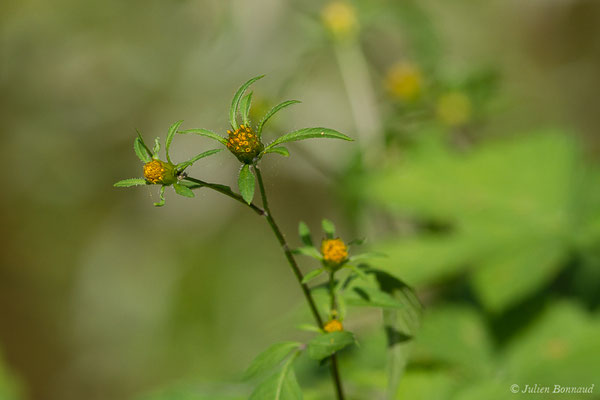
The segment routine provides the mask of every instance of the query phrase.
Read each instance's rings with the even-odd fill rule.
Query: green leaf
[[[281,155],[285,157],[289,157],[289,153],[288,149],[282,146],[278,146],[278,147],[269,148],[262,152],[263,154],[270,153],[276,153]]]
[[[250,125],[249,116],[250,109],[251,105],[253,91],[244,96],[241,101],[240,105],[242,120],[245,125]]]
[[[362,253],[357,255],[351,256],[348,260],[352,262],[356,261],[360,261],[368,259],[379,258],[383,258],[387,257],[386,254],[379,252],[365,252],[367,253]]]
[[[335,226],[333,222],[327,219],[323,219],[322,222],[322,228],[326,235],[329,239],[335,238],[336,234],[336,231]]]
[[[154,206],[159,207],[160,207],[164,206],[165,202],[164,194],[166,186],[161,186],[159,193],[159,202],[154,203]]]
[[[243,376],[244,380],[250,379],[269,372],[278,366],[294,351],[299,349],[302,343],[298,342],[280,342],[272,345],[256,357],[245,372]]]
[[[260,79],[264,77],[264,74],[253,78],[249,80],[241,86],[235,94],[232,101],[229,114],[230,118],[230,123],[234,131],[238,129],[236,118],[238,110],[239,104],[244,93],[251,84]]]
[[[322,268],[318,268],[320,269],[313,270],[306,274],[302,280],[302,283],[305,284],[309,282],[319,276],[326,271]]]
[[[192,190],[186,186],[176,183],[174,183],[173,186],[175,190],[176,193],[180,195],[185,197],[192,198],[195,196]]]
[[[257,133],[260,138],[261,136],[263,127],[270,118],[280,110],[293,104],[301,103],[300,101],[296,100],[289,100],[281,103],[275,106],[270,110],[267,113],[262,119],[259,124],[258,127]]]
[[[389,294],[377,288],[360,286],[354,286],[349,294],[347,294],[346,300],[349,305],[360,306],[386,308],[396,308],[400,309],[404,308],[404,304],[393,297]]]
[[[351,269],[358,277],[366,281],[370,280],[369,279],[367,275],[363,269],[359,267],[353,265],[347,264],[345,264],[344,267],[347,268]]]
[[[310,230],[306,223],[300,220],[298,228],[299,235],[303,244],[306,246],[312,247],[313,245]]]
[[[176,132],[180,125],[182,124],[183,120],[180,120],[171,125],[168,132],[166,140],[166,154],[167,160],[170,164],[171,162],[170,155],[169,150],[170,152],[170,146]]]
[[[140,186],[149,185],[149,184],[145,179],[139,178],[131,178],[129,179],[125,179],[117,182],[112,186],[117,187],[125,187]]]
[[[352,333],[347,331],[338,331],[320,335],[311,340],[308,345],[308,353],[309,357],[316,360],[320,360],[327,357],[344,348],[355,343],[355,339]]]
[[[311,246],[303,246],[305,247],[300,247],[291,251],[295,254],[300,254],[309,256],[319,260],[322,260],[322,256],[318,251],[317,249]]]
[[[302,400],[303,397],[302,392],[291,365],[286,363],[286,366],[279,372],[259,385],[251,395],[249,400]]]
[[[208,137],[212,139],[216,140],[225,145],[227,144],[227,139],[219,135],[212,131],[205,129],[199,128],[201,129],[191,129],[180,131],[177,132],[180,134],[186,134],[191,133],[196,134],[202,136]]]
[[[156,139],[155,137],[153,152],[152,157],[156,159],[157,158],[159,157],[159,152],[161,147],[160,143],[160,139],[158,136]]]
[[[265,149],[265,151],[282,143],[291,142],[313,138],[332,138],[345,140],[352,141],[353,139],[343,134],[332,129],[324,128],[305,128],[281,136],[268,145]]]
[[[184,170],[200,159],[210,156],[219,152],[223,150],[224,149],[212,149],[214,150],[209,150],[199,154],[187,161],[179,164],[177,164],[176,169],[180,172]]]
[[[296,327],[299,329],[305,331],[319,333],[319,334],[323,333],[323,330],[320,328],[314,325],[310,324],[301,324]]]
[[[238,185],[240,193],[245,201],[249,204],[252,202],[254,194],[255,186],[255,178],[248,164],[244,164],[240,171],[238,181]]]
[[[145,163],[150,162],[152,159],[152,154],[151,152],[144,143],[138,131],[138,137],[135,138],[134,143],[134,150],[136,154],[141,161]]]

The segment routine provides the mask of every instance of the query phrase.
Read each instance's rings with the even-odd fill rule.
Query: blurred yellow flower
[[[335,1],[324,7],[321,14],[322,21],[325,26],[336,38],[341,39],[346,38],[355,33],[358,29],[358,21],[355,8],[349,4],[343,1]]]
[[[337,238],[338,239],[324,239],[322,242],[321,251],[323,256],[323,260],[328,264],[332,266],[339,266],[347,260],[348,254],[347,246],[345,244],[341,239]]]
[[[472,105],[468,96],[460,92],[450,92],[439,97],[437,104],[437,117],[445,124],[452,127],[463,125],[470,120],[472,112]]]
[[[385,84],[389,92],[394,96],[408,102],[413,101],[420,95],[422,87],[422,74],[420,68],[415,64],[408,62],[399,62],[391,67],[388,71],[385,78]]]
[[[325,324],[323,329],[328,333],[339,331],[343,331],[343,326],[341,322],[340,321],[336,319],[332,319]]]

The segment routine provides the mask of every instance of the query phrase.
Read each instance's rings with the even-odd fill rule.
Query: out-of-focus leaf
[[[303,244],[306,246],[312,247],[313,245],[312,239],[309,227],[302,221],[300,221],[299,224],[298,229],[299,235]]]
[[[245,97],[243,97],[240,103],[240,108],[241,112],[242,120],[245,125],[250,125],[249,116],[250,109],[252,100],[252,96],[253,92],[248,93]]]
[[[326,271],[322,268],[317,269],[313,270],[306,274],[302,280],[302,283],[306,284],[319,276]]]
[[[335,226],[333,222],[327,219],[323,219],[322,222],[322,228],[323,230],[326,234],[327,238],[334,238],[336,235],[336,231]]]
[[[303,398],[301,389],[298,383],[293,369],[291,363],[294,357],[292,356],[281,369],[280,371],[259,385],[251,395],[249,400],[300,400]]]
[[[117,187],[123,187],[142,186],[149,185],[149,184],[145,179],[139,178],[131,178],[129,179],[125,179],[117,182],[112,186]]]
[[[350,257],[349,260],[351,262],[366,260],[376,258],[380,258],[387,257],[386,254],[378,252],[365,252],[367,253],[363,253],[355,255]]]
[[[256,81],[264,77],[264,74],[253,78],[244,83],[238,90],[233,97],[229,113],[230,121],[233,131],[238,129],[236,118],[240,102],[242,97],[244,93],[248,88],[248,87]]]
[[[208,137],[212,139],[216,140],[225,145],[227,144],[227,139],[219,135],[214,132],[207,129],[203,129],[199,128],[201,129],[191,129],[180,131],[177,132],[180,134],[186,134],[190,133],[195,134],[202,136]]]
[[[393,399],[404,400],[402,399],[421,400],[451,400],[457,385],[456,380],[451,374],[435,370],[433,371],[408,371],[403,378],[399,386],[397,394]]]
[[[300,247],[293,250],[293,253],[297,254],[301,254],[309,256],[319,260],[323,259],[321,255],[314,247],[310,246],[303,246],[305,247]]]
[[[255,178],[248,164],[244,164],[240,171],[238,181],[238,185],[240,193],[245,201],[249,204],[252,202],[254,194],[255,186]]]
[[[170,146],[179,126],[182,124],[183,120],[180,120],[171,125],[168,132],[165,145],[167,161],[171,164],[170,151]]]
[[[256,357],[246,371],[244,375],[243,379],[250,379],[271,371],[281,364],[292,352],[299,349],[302,343],[296,342],[283,342],[274,344]]]
[[[403,303],[397,300],[389,294],[382,291],[377,288],[355,285],[349,293],[347,293],[345,299],[348,305],[385,308],[397,308],[401,309],[405,306]]]
[[[346,347],[355,343],[354,335],[350,332],[346,331],[335,331],[337,332],[326,333],[318,336],[309,342],[308,347],[308,353],[309,357],[318,360],[325,358]]]
[[[265,151],[266,151],[282,143],[291,142],[313,138],[332,138],[345,140],[352,141],[353,139],[343,134],[332,129],[324,128],[305,128],[281,136],[266,146]]]
[[[270,110],[267,113],[262,119],[259,124],[257,132],[259,137],[261,137],[263,128],[266,122],[275,114],[282,109],[288,106],[293,104],[300,103],[300,101],[294,100],[289,100],[281,103],[275,106]]]
[[[175,190],[176,193],[180,195],[185,197],[192,198],[195,196],[192,190],[186,186],[175,183],[173,186]]]
[[[289,153],[288,149],[282,146],[277,146],[279,147],[275,147],[269,148],[262,152],[265,154],[268,153],[276,153],[281,155],[285,157],[289,157]]]

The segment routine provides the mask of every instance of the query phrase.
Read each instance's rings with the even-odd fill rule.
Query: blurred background
[[[594,0],[474,1],[358,0],[343,2],[276,0],[73,1],[4,0],[0,6],[0,121],[5,184],[0,202],[2,249],[0,258],[0,399],[244,399],[252,388],[238,379],[252,357],[274,341],[307,338],[294,326],[309,319],[301,294],[266,223],[236,203],[209,190],[200,190],[192,201],[167,190],[167,206],[154,209],[158,188],[113,189],[116,180],[141,176],[141,165],[131,150],[137,127],[149,143],[182,118],[184,128],[207,128],[225,134],[231,95],[248,78],[264,73],[268,76],[254,85],[254,122],[271,106],[289,98],[303,101],[272,119],[266,138],[307,126],[329,126],[357,139],[353,143],[328,140],[290,144],[290,159],[273,155],[264,160],[263,168],[274,212],[292,244],[298,245],[297,222],[304,219],[316,233],[322,217],[333,219],[345,240],[367,237],[364,247],[389,254],[376,265],[414,285],[425,307],[422,327],[398,399],[510,399],[509,384],[595,385],[595,393],[581,398],[600,398],[600,169],[600,116],[597,97],[600,85],[600,3]],[[377,312],[352,311],[346,322],[363,344],[341,361],[350,399],[381,399],[385,346]],[[235,186],[238,162],[226,152],[194,164],[190,176]],[[298,372],[307,399],[331,399],[326,368],[316,369],[307,362]],[[171,147],[174,160],[181,161],[216,145],[206,138],[179,136]],[[305,272],[314,265],[302,259]]]

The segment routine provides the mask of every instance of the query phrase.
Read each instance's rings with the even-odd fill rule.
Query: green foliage
[[[175,190],[176,193],[180,195],[185,197],[192,198],[194,197],[194,194],[192,190],[186,186],[175,183],[173,186]]]
[[[244,164],[240,170],[238,181],[238,185],[240,192],[244,200],[249,204],[252,202],[254,196],[255,184],[255,178],[248,164]]]
[[[308,226],[302,221],[299,222],[298,231],[299,235],[302,242],[305,246],[308,246],[313,247],[313,244],[310,230]]]
[[[268,379],[259,385],[251,395],[249,400],[300,400],[303,398],[302,393],[294,372],[290,365],[286,365],[285,367]]]
[[[210,130],[201,128],[199,129],[189,129],[181,131],[178,131],[179,134],[186,134],[190,133],[195,134],[202,136],[208,137],[221,143],[225,145],[226,145],[227,141],[227,139]]]
[[[193,157],[189,160],[185,162],[177,164],[176,169],[180,172],[184,171],[187,168],[192,165],[197,161],[201,159],[217,153],[223,150],[224,149],[212,149],[214,150],[209,150],[199,154]]]
[[[139,178],[131,178],[129,179],[125,179],[117,182],[112,186],[117,187],[123,187],[142,186],[149,185],[149,184],[145,179]]]
[[[308,344],[308,354],[310,358],[317,360],[321,360],[355,343],[355,339],[353,333],[346,331],[337,331],[335,332],[325,333],[314,338]]]
[[[264,374],[270,372],[282,363],[291,353],[300,349],[302,343],[296,342],[282,342],[274,344],[256,357],[246,371],[244,375],[244,379],[250,379]]]
[[[180,120],[171,125],[168,131],[167,137],[166,140],[166,156],[169,163],[171,163],[170,152],[170,146],[175,135],[179,127],[183,122],[184,121]]]
[[[282,146],[278,146],[278,147],[269,148],[262,152],[265,154],[270,153],[274,153],[279,154],[285,157],[289,157],[289,153],[288,149]]]
[[[332,129],[324,128],[304,128],[281,136],[275,140],[265,147],[264,153],[278,145],[287,142],[291,142],[313,138],[331,138],[340,139],[348,141],[352,141],[353,139],[339,132]]]
[[[313,270],[306,274],[302,280],[301,282],[303,283],[307,283],[313,280],[325,272],[327,271],[323,268],[319,268],[314,270]]]
[[[252,99],[252,91],[245,96],[241,99],[240,105],[242,120],[245,125],[250,125],[249,115]]]
[[[275,106],[267,112],[260,122],[259,122],[257,130],[257,134],[261,137],[263,128],[267,121],[272,117],[279,111],[286,107],[291,106],[289,105],[300,103],[300,101],[294,100],[289,100],[281,103]]]
[[[153,206],[160,207],[164,206],[165,202],[165,199],[164,194],[166,186],[161,186],[159,193],[159,202],[155,202]]]
[[[237,130],[239,127],[237,123],[237,116],[239,107],[242,97],[247,89],[251,85],[256,81],[264,77],[264,74],[253,78],[244,83],[238,90],[235,94],[232,101],[229,113],[230,123],[233,130]]]
[[[152,152],[148,149],[143,140],[140,133],[138,131],[138,136],[135,138],[134,143],[134,150],[136,154],[141,161],[145,163],[150,162],[152,159]]]
[[[331,239],[336,237],[336,231],[335,226],[333,222],[327,219],[323,219],[322,222],[322,228],[328,238]]]

